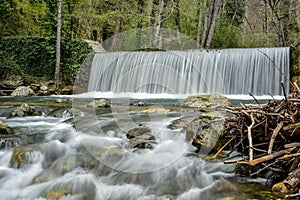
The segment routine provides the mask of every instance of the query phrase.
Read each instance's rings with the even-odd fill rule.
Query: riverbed
[[[184,129],[180,128],[176,129],[170,128],[170,124],[175,120],[192,115],[197,116],[200,111],[181,107],[179,99],[132,99],[120,98],[110,99],[111,107],[96,108],[87,106],[92,99],[75,99],[71,97],[38,97],[20,98],[0,97],[0,119],[17,131],[17,135],[1,136],[0,163],[0,189],[1,199],[128,199],[204,199],[262,199],[269,194],[265,186],[266,180],[261,178],[250,179],[236,174],[234,164],[223,164],[225,158],[211,161],[205,159],[206,155],[198,155],[194,146],[187,140]],[[126,133],[141,124],[150,128],[155,139],[151,143],[151,148],[135,148],[130,145],[130,140],[126,137]],[[9,112],[24,102],[37,107],[43,112],[40,116],[6,117]],[[58,98],[63,100],[56,104]]]

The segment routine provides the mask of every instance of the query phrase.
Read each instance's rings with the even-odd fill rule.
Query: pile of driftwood
[[[273,175],[268,178],[276,182],[283,181],[284,185],[291,191],[295,191],[294,194],[286,195],[286,197],[300,197],[300,123],[300,101],[299,92],[295,92],[288,96],[286,95],[284,85],[283,87],[285,98],[282,100],[271,100],[266,104],[262,105],[253,97],[258,104],[242,105],[238,107],[229,107],[225,110],[232,113],[234,117],[226,118],[226,129],[223,135],[230,138],[229,142],[231,151],[237,151],[241,152],[243,156],[238,159],[231,159],[224,162],[229,163],[235,162],[241,165],[251,168],[251,172],[250,176],[256,176],[268,173]],[[297,91],[299,90],[297,85]]]

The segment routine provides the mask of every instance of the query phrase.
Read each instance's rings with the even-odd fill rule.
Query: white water
[[[30,117],[7,119],[2,119],[12,127],[29,136],[37,132],[42,138],[30,144],[21,145],[35,150],[26,154],[28,163],[19,168],[10,164],[14,148],[1,149],[0,154],[0,199],[45,199],[53,191],[68,189],[71,193],[64,195],[59,199],[96,199],[105,200],[112,199],[116,200],[131,199],[168,199],[172,198],[185,199],[215,199],[227,193],[222,190],[223,194],[214,192],[219,189],[218,183],[228,184],[225,179],[232,176],[233,165],[223,165],[222,162],[208,163],[200,158],[187,155],[194,151],[193,147],[185,141],[185,134],[180,130],[171,130],[166,127],[174,118],[166,118],[162,116],[164,120],[156,116],[149,121],[143,121],[146,125],[152,128],[157,143],[153,149],[143,150],[138,151],[128,148],[128,141],[124,132],[113,129],[95,135],[93,131],[74,129],[71,124],[63,122],[64,119],[49,117]],[[123,115],[130,117],[128,113],[113,115],[115,120],[120,120],[118,126],[124,126],[128,123]],[[112,120],[105,115],[100,116],[99,125],[108,123]]]
[[[282,96],[283,94],[280,84],[281,80],[285,85],[288,92],[289,88],[289,48],[264,48],[260,49],[231,49],[207,51],[196,50],[186,51],[144,52],[119,52],[96,54],[93,61],[89,83],[88,91],[112,92],[112,94],[133,93],[159,94],[180,95],[206,93],[218,93],[228,95],[246,95],[250,92],[255,95],[260,96],[269,94]]]

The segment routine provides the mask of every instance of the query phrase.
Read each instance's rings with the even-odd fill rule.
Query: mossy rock
[[[231,104],[230,100],[226,97],[218,94],[202,94],[204,95],[200,95],[190,96],[186,99],[183,101],[182,105],[186,107],[199,108],[197,109],[203,110],[201,109],[207,110],[205,109],[211,108],[213,109],[219,107],[223,107],[230,106]]]
[[[288,194],[292,194],[297,192],[299,190],[295,189],[297,190],[289,190],[285,185],[283,182],[279,182],[279,183],[274,184],[272,188],[272,191],[274,195],[279,197],[283,197]]]
[[[15,133],[14,129],[7,125],[7,124],[0,120],[0,134],[6,135],[9,134],[14,134]]]
[[[14,149],[13,152],[10,162],[10,165],[13,167],[18,168],[22,168],[24,165],[29,164],[29,160],[28,159],[27,154],[32,153],[36,151],[34,148],[30,147],[18,147]]]

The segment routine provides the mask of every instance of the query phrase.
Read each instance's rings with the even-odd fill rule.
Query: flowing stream
[[[43,116],[35,116],[8,118],[4,117],[6,112],[10,111],[11,107],[3,107],[0,114],[3,121],[19,132],[17,136],[1,136],[0,163],[0,199],[93,199],[106,200],[143,199],[147,200],[166,199],[201,199],[205,200],[229,197],[240,199],[255,198],[258,190],[263,185],[252,183],[261,179],[248,180],[238,176],[234,172],[234,165],[224,165],[222,160],[208,162],[195,153],[195,148],[188,142],[182,129],[170,129],[169,124],[174,120],[189,115],[197,115],[198,113],[191,110],[182,110],[173,107],[174,100],[154,100],[148,102],[142,107],[119,104],[111,108],[96,108],[80,107],[79,103],[76,110],[67,107],[61,108],[48,106],[49,110],[44,112]],[[126,135],[127,131],[141,123],[152,129],[152,133],[155,137],[152,149],[142,149],[130,147],[130,142]],[[151,108],[161,106],[172,109],[166,113],[146,113],[141,111]],[[44,97],[39,99],[45,106],[51,99]],[[6,98],[1,100],[2,105],[6,103],[16,99]]]

